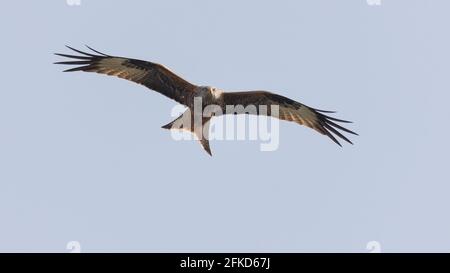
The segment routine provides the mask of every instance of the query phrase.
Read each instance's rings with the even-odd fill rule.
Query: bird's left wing
[[[168,97],[182,104],[186,103],[185,99],[189,93],[195,92],[196,85],[192,84],[178,76],[167,68],[159,64],[130,58],[118,57],[107,55],[87,47],[98,54],[93,54],[84,52],[67,46],[70,49],[82,55],[72,55],[56,53],[56,55],[73,59],[75,60],[58,62],[54,64],[76,65],[76,67],[63,71],[65,72],[80,71],[101,73],[126,79],[143,85]]]
[[[324,113],[334,113],[331,111],[325,111],[312,108],[283,96],[265,91],[250,91],[246,92],[224,92],[223,95],[222,108],[225,112],[227,104],[232,106],[241,105],[245,107],[252,105],[256,107],[255,109],[258,115],[270,115],[282,120],[291,121],[311,128],[322,134],[327,136],[337,144],[341,147],[341,145],[334,135],[352,144],[350,140],[337,130],[340,130],[352,134],[357,135],[356,133],[336,123],[337,122],[349,123],[351,122],[335,118],[327,115]],[[274,113],[271,113],[271,105],[278,105],[278,116],[274,116]],[[262,113],[260,106],[266,106],[267,112]]]

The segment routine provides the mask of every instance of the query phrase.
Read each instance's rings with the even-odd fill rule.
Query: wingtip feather
[[[86,47],[92,51],[96,53],[106,57],[110,57],[111,56],[104,53],[100,52],[85,44]]]

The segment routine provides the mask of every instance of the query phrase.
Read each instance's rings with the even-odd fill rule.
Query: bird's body
[[[168,129],[179,129],[186,130],[196,135],[205,151],[211,155],[208,137],[209,122],[213,116],[228,114],[249,114],[273,116],[282,120],[292,121],[309,127],[329,137],[340,146],[340,144],[334,135],[344,140],[351,143],[338,129],[352,134],[357,134],[335,123],[340,122],[348,123],[348,121],[337,119],[324,114],[333,112],[315,109],[280,95],[265,91],[227,92],[211,86],[199,86],[192,84],[178,76],[163,65],[145,61],[127,58],[111,56],[101,53],[90,48],[95,54],[87,53],[68,47],[81,55],[55,54],[77,60],[75,61],[57,62],[57,64],[78,65],[75,67],[64,71],[66,72],[77,71],[95,72],[120,77],[143,85],[168,97],[188,107],[185,113],[173,121],[162,127]],[[238,111],[232,107],[232,112],[227,111],[228,106],[244,106]],[[203,111],[208,107],[213,108],[210,114],[205,116]],[[272,111],[273,105],[277,107],[277,117]],[[200,111],[195,110],[200,107]]]

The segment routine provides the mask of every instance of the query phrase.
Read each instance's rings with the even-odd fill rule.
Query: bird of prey
[[[336,136],[351,144],[354,144],[338,130],[357,135],[356,133],[341,126],[336,122],[347,123],[351,122],[331,117],[327,114],[335,112],[316,109],[283,96],[266,91],[225,92],[217,88],[209,86],[198,86],[187,81],[174,73],[166,67],[160,64],[141,60],[107,55],[88,47],[93,53],[84,52],[68,46],[67,47],[77,53],[77,55],[55,53],[56,55],[72,59],[68,61],[57,62],[54,64],[73,65],[76,66],[63,72],[81,71],[101,73],[126,79],[145,86],[150,89],[160,93],[188,107],[187,112],[171,122],[161,127],[167,129],[179,129],[186,130],[195,135],[206,152],[212,156],[208,138],[204,135],[209,129],[210,119],[215,115],[221,115],[216,112],[210,116],[200,118],[200,122],[193,122],[184,123],[183,119],[190,118],[192,122],[195,117],[194,108],[194,100],[200,99],[203,108],[209,105],[214,105],[220,108],[223,115],[227,114],[225,107],[239,105],[246,107],[252,105],[256,106],[257,111],[253,113],[241,113],[271,116],[270,110],[272,106],[278,106],[278,113],[275,117],[281,120],[292,121],[298,124],[307,126],[328,137],[341,147]],[[269,110],[265,112],[258,110],[263,105]]]

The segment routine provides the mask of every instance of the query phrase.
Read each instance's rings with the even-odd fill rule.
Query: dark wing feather
[[[257,114],[266,114],[259,112],[259,106],[267,106],[267,114],[272,116],[275,114],[270,112],[271,105],[278,105],[279,109],[278,118],[282,120],[291,121],[311,128],[322,134],[327,136],[340,146],[341,146],[335,135],[349,143],[353,144],[349,139],[342,134],[339,130],[352,134],[357,135],[356,133],[337,124],[335,122],[350,123],[349,121],[334,118],[324,114],[325,113],[334,113],[331,111],[325,111],[312,108],[283,96],[264,91],[251,91],[249,92],[227,92],[223,93],[223,103],[222,107],[225,112],[226,105],[241,105],[245,107],[252,105],[256,106]]]
[[[115,76],[129,80],[143,85],[168,97],[182,104],[186,104],[185,98],[187,94],[194,91],[196,86],[178,76],[162,65],[155,63],[134,59],[120,57],[110,56],[97,51],[89,47],[95,54],[88,53],[69,47],[68,48],[82,55],[72,55],[55,53],[56,55],[72,59],[71,61],[56,62],[55,64],[76,65],[76,67],[63,71],[65,72],[80,71],[93,72]]]

